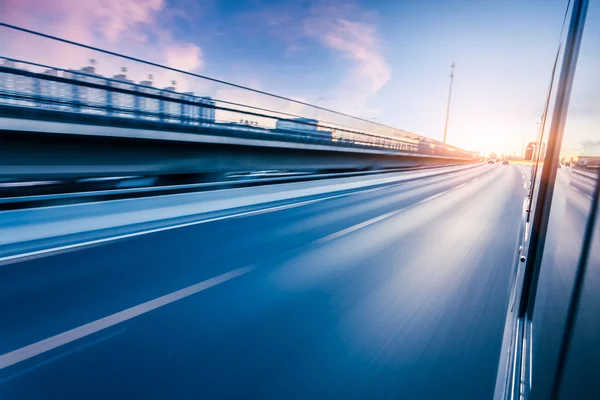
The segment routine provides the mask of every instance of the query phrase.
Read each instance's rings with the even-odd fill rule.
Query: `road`
[[[161,398],[324,398],[483,399],[492,397],[511,286],[528,166],[487,165],[467,171],[368,190],[313,203],[164,231],[0,266],[0,399]]]

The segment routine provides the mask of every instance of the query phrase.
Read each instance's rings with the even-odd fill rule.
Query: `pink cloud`
[[[91,13],[90,22],[95,22],[101,27],[100,29],[104,36],[111,41],[115,41],[129,30],[134,29],[135,25],[140,23],[151,24],[154,19],[155,13],[161,10],[164,5],[163,0],[130,0],[126,1],[120,0],[105,0],[101,2],[90,2],[93,7],[85,7],[85,11]],[[77,2],[77,0],[68,0],[70,1]]]
[[[177,44],[167,47],[164,53],[166,58],[165,63],[167,65],[174,68],[187,71],[191,71],[199,69],[203,66],[203,52],[199,47],[190,43],[185,44]]]
[[[0,12],[4,21],[15,25],[132,56],[189,71],[200,69],[204,64],[202,49],[195,44],[175,40],[169,30],[160,25],[160,13],[165,12],[165,0],[105,0],[101,1],[83,0],[1,0]],[[87,64],[90,58],[96,58],[99,72],[107,77],[118,73],[121,67],[127,67],[129,79],[140,80],[152,74],[163,79],[155,81],[157,85],[168,85],[168,79],[174,79],[174,74],[163,71],[77,47],[13,31],[2,31],[2,36],[10,39],[0,44],[0,55],[49,65],[61,68],[79,68]],[[186,87],[184,81],[189,78],[178,76],[181,87]],[[151,32],[154,38],[151,44],[147,40]]]
[[[4,20],[12,24],[40,30],[73,40],[91,42],[103,39],[113,43],[131,31],[139,31],[138,24],[153,24],[156,13],[164,7],[163,0],[105,0],[101,1],[79,0],[55,0],[51,1],[39,0],[4,0]]]

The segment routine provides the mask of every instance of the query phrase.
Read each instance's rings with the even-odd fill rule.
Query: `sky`
[[[471,150],[520,154],[523,142],[534,141],[541,115],[567,0],[440,0],[420,1],[378,0],[362,1],[292,0],[282,1],[260,0],[0,0],[0,20],[38,31],[307,102],[440,140],[443,136],[451,63],[456,62],[448,135],[448,143]],[[600,59],[597,53],[599,35],[596,28],[584,42],[582,52],[586,57],[581,73],[594,83],[576,82],[573,113],[582,117],[570,125],[579,133],[566,136],[566,145],[600,152],[600,134],[590,126],[590,113],[600,114],[600,84],[594,71]],[[0,40],[0,54],[65,68],[82,67],[92,55],[77,49],[57,46],[3,29],[0,34],[10,40]],[[178,89],[300,114],[306,111],[300,106],[257,97],[252,94],[198,80],[193,82],[166,72],[152,71],[155,80],[178,81]],[[118,73],[118,65],[102,58],[97,65],[106,74]],[[136,80],[143,79],[146,71],[131,65],[127,73]],[[598,4],[592,4],[591,15],[598,19]]]

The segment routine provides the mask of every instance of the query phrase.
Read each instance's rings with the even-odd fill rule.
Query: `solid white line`
[[[327,200],[351,195],[367,193],[384,189],[412,181],[411,179],[383,183],[379,186],[363,190],[358,190],[348,193],[339,194],[291,204],[244,212],[224,216],[211,218],[146,230],[120,235],[99,239],[92,240],[23,253],[0,257],[0,266],[16,262],[23,261],[55,253],[59,253],[83,247],[86,247],[129,238],[149,234],[201,224],[211,222],[245,216],[257,215],[306,205]],[[462,172],[464,169],[457,169],[456,171],[452,170],[451,172]],[[436,177],[436,175],[422,177],[429,178]],[[64,207],[64,205],[47,207]],[[471,168],[463,168],[466,170]]]
[[[207,289],[248,273],[255,269],[251,266],[234,270],[214,277],[171,293],[108,316],[62,333],[21,348],[10,352],[0,356],[0,370],[26,360],[64,345],[139,316],[172,303],[190,296]]]
[[[402,181],[395,183],[391,183],[372,188],[318,198],[285,205],[270,207],[262,209],[243,212],[173,225],[125,234],[60,246],[7,256],[0,257],[0,266],[10,263],[27,260],[54,253],[64,252],[82,247],[86,247],[130,238],[175,229],[212,222],[247,216],[251,216],[299,207],[323,201],[352,195],[368,193],[381,190],[395,186],[407,182]]]
[[[315,242],[320,243],[327,242],[348,234],[368,226],[397,214],[405,209],[404,207],[403,209],[397,210],[390,212],[360,223],[334,233],[319,239]]]
[[[414,204],[419,204],[427,202],[439,197],[451,191],[449,190],[453,190],[454,189],[450,189],[436,194],[428,197]]]
[[[316,241],[316,243],[324,243],[341,237],[358,230],[376,223],[383,220],[391,217],[407,210],[417,205],[430,201],[464,185],[464,183],[457,186],[452,189],[447,190],[428,197],[419,201],[402,208],[387,213],[362,222],[347,228],[321,238]]]

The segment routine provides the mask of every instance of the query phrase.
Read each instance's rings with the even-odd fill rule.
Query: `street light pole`
[[[450,86],[448,100],[447,104],[446,117],[444,133],[443,142],[446,143],[449,117],[450,105],[451,99],[452,89],[454,74],[455,63],[453,62],[451,66],[450,82]]]

